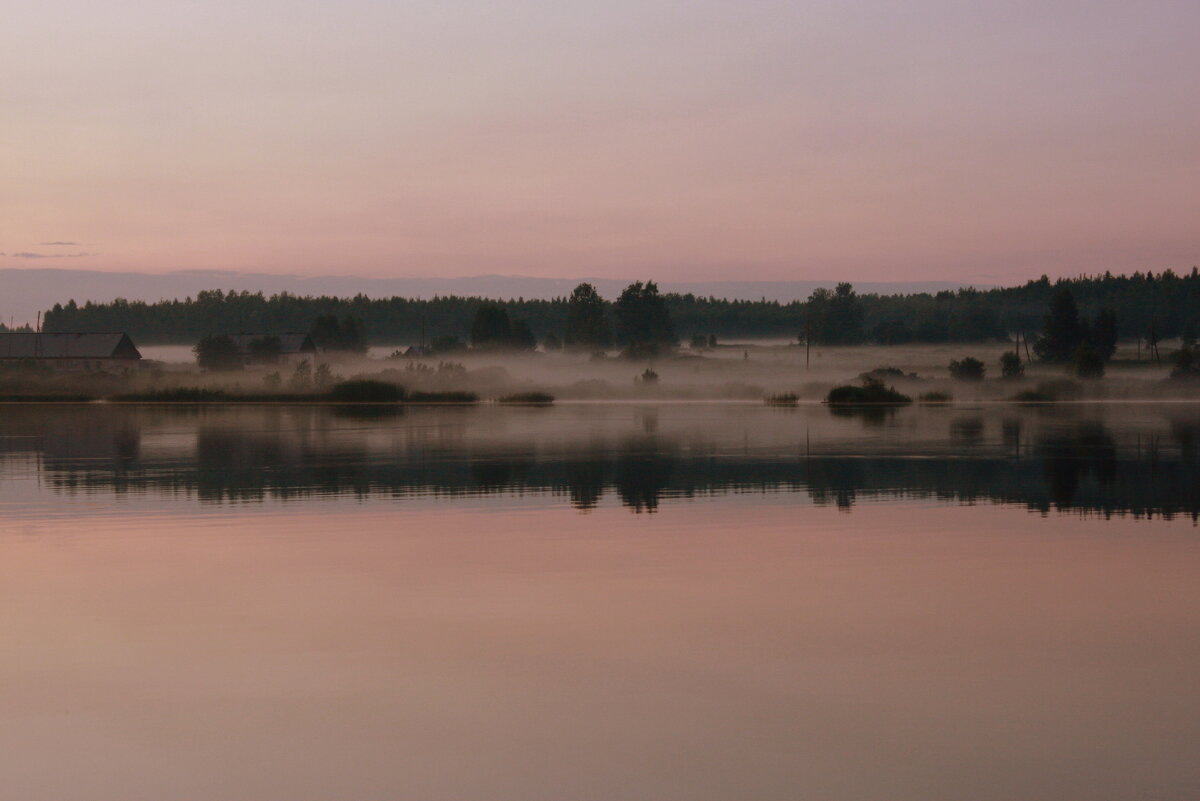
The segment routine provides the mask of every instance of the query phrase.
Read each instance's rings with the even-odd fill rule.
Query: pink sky
[[[727,3],[612,0],[604,3],[346,0],[214,0],[157,3],[18,0],[4,12],[9,35],[0,51],[0,267],[47,266],[156,272],[203,268],[303,274],[410,275],[654,276],[661,280],[763,279],[944,280],[996,284],[1085,271],[1188,268],[1200,262],[1200,46],[1200,3],[1188,0],[975,3],[952,0]]]

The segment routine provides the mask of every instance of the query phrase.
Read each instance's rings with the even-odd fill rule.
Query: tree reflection
[[[674,460],[671,454],[643,443],[638,443],[624,447],[616,459],[614,485],[624,505],[638,512],[654,512],[658,509],[660,497],[670,486]]]
[[[607,484],[607,466],[602,453],[594,451],[590,456],[565,462],[564,471],[572,506],[583,511],[594,509],[601,499]]]
[[[57,410],[15,406],[0,417],[0,478],[6,477],[3,457],[34,453],[43,483],[59,492],[184,494],[212,504],[349,495],[399,500],[416,496],[556,494],[582,512],[597,508],[611,489],[616,502],[636,513],[659,511],[671,499],[744,492],[806,493],[812,502],[848,510],[868,497],[931,498],[964,503],[986,500],[1023,505],[1043,513],[1051,509],[1114,514],[1200,516],[1200,416],[1182,411],[1134,429],[1059,409],[1051,413],[1005,410],[988,419],[985,411],[955,418],[947,429],[942,415],[927,418],[926,441],[909,437],[910,418],[885,438],[874,434],[854,440],[807,439],[806,427],[790,426],[791,442],[755,441],[753,426],[729,427],[721,440],[702,427],[675,431],[666,415],[638,413],[612,429],[570,430],[532,442],[526,429],[497,434],[484,419],[457,411],[407,413],[401,418],[344,417],[341,409],[285,407],[244,411],[85,406]],[[919,441],[920,453],[905,449]]]
[[[1035,446],[1035,451],[1040,454],[1050,500],[1059,509],[1070,508],[1075,502],[1082,480],[1092,477],[1104,490],[1111,486],[1117,470],[1117,451],[1114,441],[1102,424],[1095,422],[1086,422],[1064,431],[1041,439]]]

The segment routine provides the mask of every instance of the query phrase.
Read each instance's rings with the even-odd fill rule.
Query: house
[[[91,370],[122,371],[137,368],[143,357],[126,333],[13,333],[0,333],[0,364],[32,363],[66,371],[87,371]]]
[[[317,349],[309,333],[241,333],[229,336],[239,350],[246,365],[269,364],[293,364],[307,360],[311,362],[316,360]],[[277,340],[278,350],[273,346]]]

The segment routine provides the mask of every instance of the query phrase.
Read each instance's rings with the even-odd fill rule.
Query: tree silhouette
[[[335,313],[326,313],[315,318],[309,330],[315,346],[324,350],[364,353],[368,350],[365,329],[362,321],[348,314],[340,318]]]
[[[511,321],[506,310],[498,304],[483,304],[477,311],[471,327],[471,344],[473,348],[486,349],[512,348],[523,350],[533,350],[536,346],[536,338],[526,321],[522,319]]]
[[[611,346],[610,328],[605,313],[605,303],[591,283],[581,283],[574,290],[567,303],[566,320],[564,331],[564,344],[568,347],[574,347],[592,349]]]
[[[213,335],[202,338],[193,348],[197,363],[201,369],[215,371],[224,371],[241,370],[243,366],[243,358],[240,350],[230,337],[225,335]]]
[[[517,319],[512,325],[509,343],[511,347],[521,350],[535,350],[537,343],[536,338],[526,321],[522,319]]]
[[[512,337],[512,327],[506,310],[495,304],[484,304],[479,307],[471,326],[470,337],[471,344],[473,348],[504,347],[508,345]]]
[[[864,308],[851,283],[841,282],[833,292],[825,288],[819,288],[811,294],[805,306],[805,313],[809,322],[805,325],[814,341],[821,344],[853,344],[863,341]]]
[[[1084,338],[1084,328],[1080,321],[1078,309],[1074,297],[1068,288],[1062,286],[1051,298],[1048,309],[1043,319],[1042,335],[1034,345],[1034,350],[1042,361],[1063,363],[1072,359]]]
[[[676,340],[674,326],[655,282],[650,281],[645,283],[637,282],[631,284],[622,292],[615,305],[618,344],[624,345],[628,354],[636,357],[652,355],[664,348],[674,347]]]
[[[1116,350],[1118,339],[1118,327],[1116,313],[1111,309],[1106,308],[1099,311],[1088,329],[1089,339],[1091,347],[1104,362],[1112,358]]]
[[[479,304],[491,302],[505,307],[511,319],[524,318],[539,336],[548,331],[564,334],[569,299],[499,299],[446,295],[427,299],[313,296],[208,290],[193,297],[150,302],[122,299],[105,302],[54,303],[44,317],[44,331],[126,331],[138,344],[194,343],[205,334],[244,331],[307,331],[316,316],[331,313],[361,320],[372,338],[387,342],[428,342],[440,336],[456,336],[465,341]],[[1122,337],[1144,336],[1153,316],[1163,339],[1177,338],[1191,320],[1194,335],[1200,307],[1200,269],[1182,275],[1171,272],[1086,276],[1054,282],[1045,277],[1012,287],[887,295],[858,294],[864,312],[863,332],[879,343],[973,341],[1003,338],[1007,332],[1038,332],[1050,298],[1062,288],[1070,288],[1081,316],[1109,308],[1117,312]],[[804,301],[744,300],[698,296],[689,293],[662,295],[677,331],[713,333],[720,337],[790,337],[804,331],[816,309]]]
[[[1105,361],[1101,354],[1087,340],[1078,345],[1072,360],[1076,375],[1081,378],[1102,378],[1105,371]]]
[[[952,360],[949,364],[949,372],[952,378],[956,380],[971,381],[979,381],[983,379],[985,375],[986,368],[983,362],[973,357],[964,357],[961,361],[957,360]]]
[[[1000,356],[1001,374],[1004,379],[1015,379],[1023,377],[1024,373],[1024,366],[1017,351],[1006,351]]]
[[[251,360],[257,363],[266,365],[275,364],[279,361],[282,350],[282,343],[277,336],[266,335],[250,341],[247,345],[247,354]]]

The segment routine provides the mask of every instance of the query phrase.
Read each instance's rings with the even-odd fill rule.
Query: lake
[[[740,403],[582,403],[532,407],[2,405],[0,420],[0,796],[21,800],[567,799],[1196,799],[1200,792],[1200,404],[1174,403],[919,407],[838,414],[818,404],[783,409]]]

